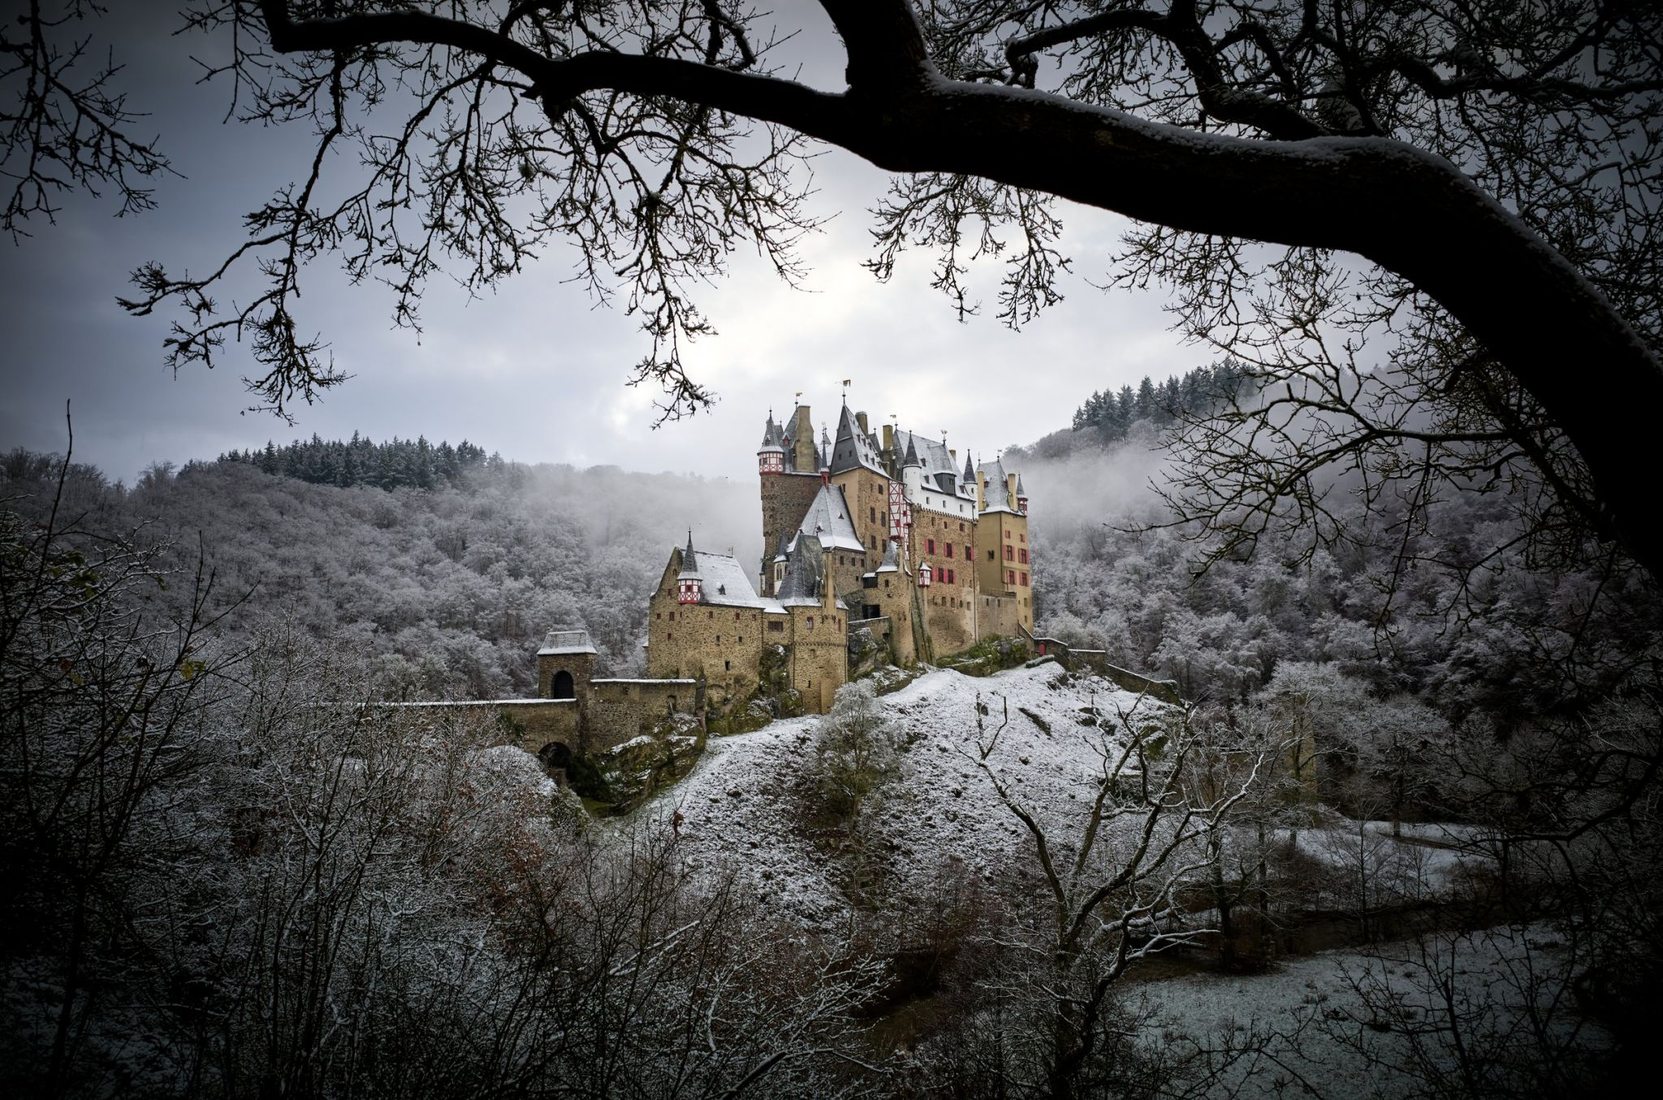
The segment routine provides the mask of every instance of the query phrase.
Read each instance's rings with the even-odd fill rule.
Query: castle
[[[810,406],[799,404],[784,424],[769,413],[757,453],[764,555],[753,586],[750,571],[734,557],[686,545],[673,551],[649,603],[646,669],[653,679],[695,681],[706,687],[712,708],[746,698],[756,690],[771,659],[807,711],[824,712],[849,674],[850,643],[858,633],[887,646],[890,659],[904,667],[967,649],[986,639],[1033,631],[1028,501],[1020,476],[1006,471],[1000,459],[975,465],[939,441],[888,424],[874,435],[865,414],[843,405],[835,439],[823,428],[816,446]]]

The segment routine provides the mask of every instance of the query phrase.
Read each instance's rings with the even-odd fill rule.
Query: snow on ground
[[[886,788],[871,816],[896,889],[924,888],[950,856],[959,858],[972,873],[989,877],[1026,838],[1022,825],[999,800],[978,762],[978,742],[994,745],[987,762],[1043,824],[1065,830],[1082,817],[1103,765],[1094,749],[1111,731],[1085,722],[1096,710],[1112,728],[1116,706],[1131,709],[1139,699],[1101,679],[1072,677],[1050,662],[977,679],[947,670],[930,672],[880,701],[905,745],[901,778]],[[757,732],[709,739],[706,754],[687,777],[642,808],[648,818],[672,819],[679,812],[680,848],[691,864],[714,870],[729,868],[760,898],[813,923],[826,923],[848,908],[827,855],[809,834],[797,786],[804,764],[812,755],[817,716],[777,722]],[[977,698],[988,709],[978,732]]]
[[[1341,872],[1341,881],[1366,881],[1373,904],[1448,899],[1470,891],[1474,876],[1494,866],[1494,858],[1480,847],[1478,831],[1469,827],[1436,824],[1400,825],[1401,838],[1393,836],[1390,821],[1356,821],[1343,819],[1293,832],[1284,828],[1272,832],[1281,841],[1291,840],[1300,853],[1332,871]],[[1314,905],[1325,899],[1313,898]]]
[[[1556,937],[1543,926],[1497,928],[1473,933],[1441,933],[1379,946],[1371,951],[1347,948],[1283,962],[1272,973],[1250,976],[1198,975],[1128,986],[1128,1007],[1154,1012],[1166,1027],[1212,1045],[1233,1034],[1237,1044],[1262,1043],[1262,1053],[1236,1062],[1213,1092],[1246,1098],[1273,1097],[1388,1098],[1442,1094],[1440,1077],[1461,1072],[1458,1040],[1468,1048],[1465,1072],[1484,1075],[1494,1095],[1523,1094],[1544,1063],[1564,1068],[1568,1060],[1596,1055],[1610,1046],[1610,1035],[1578,1015],[1565,993],[1569,959]],[[1169,1039],[1171,1034],[1155,1027],[1149,1034]]]
[[[1162,707],[1099,678],[1070,675],[1047,662],[977,679],[949,670],[932,671],[879,701],[903,745],[901,777],[883,789],[868,809],[868,822],[885,864],[888,892],[900,898],[924,896],[950,858],[971,874],[989,880],[1016,854],[1032,851],[1025,828],[999,799],[980,763],[981,748],[991,745],[986,764],[1057,843],[1075,840],[1104,770],[1102,754],[1121,744],[1120,711],[1153,717]],[[733,871],[742,886],[780,913],[816,926],[830,923],[849,908],[829,842],[813,836],[800,776],[812,757],[818,716],[777,722],[752,733],[709,738],[706,753],[687,777],[649,802],[632,820],[676,820],[680,851],[691,867],[714,874]],[[1320,823],[1279,833],[1315,862],[1341,874],[1332,886],[1343,890],[1348,872],[1363,872],[1372,904],[1448,897],[1460,891],[1484,856],[1454,845],[1473,839],[1460,826],[1404,825],[1402,840],[1391,837],[1389,822],[1355,822],[1324,813]],[[1313,904],[1347,904],[1347,898],[1312,898]]]

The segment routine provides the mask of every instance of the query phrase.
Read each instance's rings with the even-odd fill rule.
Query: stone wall
[[[822,714],[829,710],[833,694],[848,679],[847,620],[841,612],[828,613],[821,607],[792,607],[787,610],[791,618],[790,643],[788,655],[791,683],[801,695],[805,711]]]
[[[1075,648],[1058,639],[1045,637],[1031,637],[1035,655],[1054,657],[1069,670],[1092,672],[1102,676],[1124,690],[1147,695],[1155,699],[1177,705],[1182,702],[1177,683],[1170,680],[1159,680],[1115,666],[1106,660],[1106,651]]]
[[[710,707],[720,708],[751,693],[756,687],[762,648],[768,643],[782,644],[788,641],[788,630],[769,630],[770,621],[783,623],[786,617],[753,608],[677,604],[674,595],[659,591],[649,603],[647,670],[655,678],[705,679]]]
[[[1019,596],[979,595],[976,601],[976,610],[978,621],[978,636],[983,639],[999,636],[1004,637],[1017,637],[1023,628],[1020,612]]]
[[[574,749],[581,749],[583,713],[578,700],[531,699],[476,701],[395,703],[382,704],[390,708],[413,709],[459,713],[494,713],[502,720],[506,743],[513,743],[534,754],[551,742],[558,742]]]
[[[889,626],[888,631],[892,656],[896,664],[905,667],[912,667],[918,659],[913,628],[912,587],[909,579],[899,571],[876,573],[874,588],[866,590],[868,602],[876,604]]]
[[[584,751],[593,752],[609,749],[650,731],[674,713],[700,715],[704,705],[698,683],[691,679],[597,679],[592,681],[591,699],[586,713]]]
[[[697,682],[690,679],[630,680],[598,679],[590,681],[586,699],[546,699],[397,703],[384,706],[460,713],[494,713],[502,721],[504,740],[535,754],[551,743],[558,743],[577,753],[599,753],[650,731],[673,713],[699,716],[704,702]]]

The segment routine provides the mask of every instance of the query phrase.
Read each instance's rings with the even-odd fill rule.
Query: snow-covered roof
[[[842,487],[823,483],[798,526],[799,538],[804,535],[815,537],[824,549],[851,550],[864,553],[865,549],[854,527]],[[792,547],[799,540],[794,537]]]
[[[893,541],[888,541],[882,561],[875,572],[899,572],[897,553],[897,543]]]
[[[1006,473],[1000,459],[995,459],[992,463],[982,462],[979,468],[980,472],[987,479],[985,512],[1007,512],[1020,515],[1010,497]]]
[[[767,610],[778,608],[776,603],[757,594],[745,568],[731,555],[717,554],[707,551],[697,551],[697,557],[700,580],[700,603],[706,605],[751,608]]]
[[[839,427],[830,460],[830,469],[835,473],[861,467],[883,474],[887,473],[869,436],[862,432],[854,415],[845,404],[841,413]]]
[[[538,651],[538,655],[593,654],[597,652],[586,629],[574,627],[558,627],[548,632],[541,647]]]
[[[903,454],[907,446],[912,447],[927,475],[944,471],[953,474],[956,478],[958,472],[951,454],[944,441],[901,429],[896,429],[895,448]]]

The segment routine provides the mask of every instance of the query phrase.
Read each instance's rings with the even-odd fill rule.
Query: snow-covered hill
[[[1073,676],[1049,661],[977,679],[951,671],[932,671],[880,701],[904,747],[900,777],[882,790],[872,821],[893,894],[915,897],[951,858],[959,859],[971,874],[989,878],[1027,842],[1024,827],[998,799],[989,778],[977,764],[981,746],[993,745],[986,759],[1043,825],[1065,831],[1080,820],[1104,768],[1097,748],[1114,743],[1117,708],[1146,714],[1159,704],[1120,690],[1101,678]],[[718,874],[731,869],[742,885],[783,912],[813,925],[830,921],[849,906],[836,883],[837,872],[805,818],[801,779],[805,761],[812,757],[816,716],[775,723],[753,733],[710,739],[706,754],[688,777],[641,809],[641,815],[675,820],[684,859]]]

